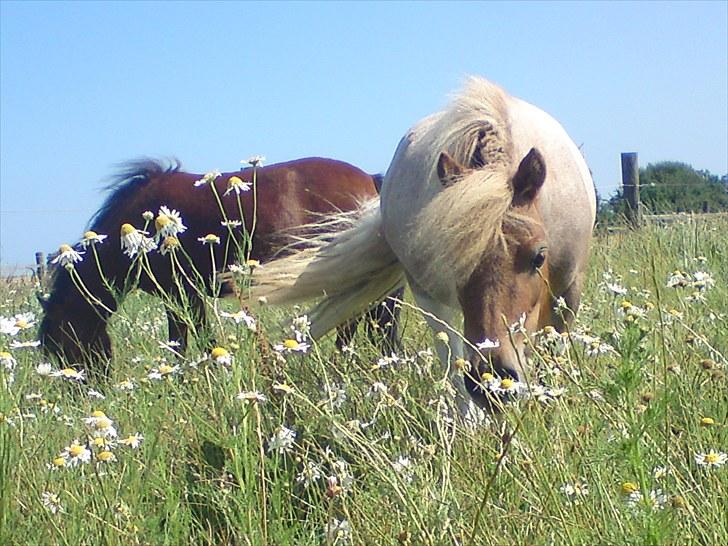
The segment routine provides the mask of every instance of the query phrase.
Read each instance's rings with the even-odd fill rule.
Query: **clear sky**
[[[9,2],[0,0],[0,260],[4,271],[33,262],[34,251],[54,251],[63,242],[76,242],[105,195],[100,191],[117,163],[142,156],[179,158],[190,171],[237,170],[240,160],[259,153],[270,163],[314,155],[345,160],[371,172],[385,172],[400,137],[417,120],[443,107],[468,74],[483,75],[555,116],[583,149],[602,197],[608,196],[620,183],[620,151],[639,151],[640,164],[673,159],[722,175],[728,172],[728,2],[644,3],[513,2],[339,3]]]

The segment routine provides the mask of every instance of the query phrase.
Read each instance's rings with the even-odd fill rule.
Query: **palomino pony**
[[[419,122],[403,138],[386,173],[380,197],[363,206],[354,220],[341,217],[346,229],[310,240],[299,253],[268,264],[253,275],[253,295],[266,295],[271,303],[295,302],[326,295],[311,314],[313,336],[321,336],[406,281],[434,332],[463,332],[461,337],[449,335],[449,348],[438,335],[438,352],[455,387],[459,409],[466,414],[471,406],[468,393],[482,406],[491,407],[515,381],[528,381],[527,336],[549,324],[560,329],[578,308],[595,215],[595,197],[590,172],[580,152],[557,121],[544,112],[483,79],[473,78],[446,109]],[[501,387],[492,397],[488,387],[499,380]],[[555,311],[556,302],[568,311]],[[459,369],[470,366],[464,377]]]
[[[204,294],[196,284],[203,285],[202,291],[214,294],[211,246],[216,260],[215,269],[223,269],[239,260],[246,241],[239,223],[244,222],[247,233],[251,235],[244,257],[265,261],[283,244],[276,234],[311,222],[322,214],[351,210],[377,195],[382,177],[370,175],[347,163],[323,158],[307,158],[253,169],[221,174],[212,182],[201,175],[182,172],[178,163],[166,167],[152,160],[132,162],[116,177],[107,200],[92,219],[89,230],[111,239],[93,247],[98,256],[98,265],[90,248],[82,261],[75,264],[73,275],[60,266],[55,273],[49,298],[41,303],[46,311],[38,334],[46,351],[65,358],[69,363],[100,364],[106,367],[112,354],[111,340],[107,332],[107,321],[128,289],[131,259],[123,253],[117,238],[120,232],[141,237],[130,224],[141,225],[146,210],[157,216],[156,222],[146,218],[153,231],[172,224],[178,228],[167,232],[176,238],[155,240],[159,249],[134,255],[133,260],[143,260],[148,266],[137,269],[135,287],[168,298],[177,305],[168,305],[169,339],[180,343],[180,351],[184,350],[189,328],[202,328],[205,322]],[[390,303],[378,309],[380,324],[391,342],[396,337],[394,322],[395,310]],[[172,265],[172,255],[160,252],[171,242],[185,250],[174,259],[179,272]],[[157,213],[162,206],[178,211],[186,231],[180,231],[172,211],[160,218]],[[180,314],[178,309],[184,304],[192,310],[193,320]],[[350,326],[338,345],[348,344],[353,333]],[[210,234],[219,237],[219,245],[212,236],[209,246],[198,241]]]

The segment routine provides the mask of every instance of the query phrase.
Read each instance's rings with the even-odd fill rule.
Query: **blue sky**
[[[468,74],[484,75],[555,116],[583,149],[602,197],[611,193],[620,182],[619,152],[638,151],[641,165],[662,160],[680,160],[721,175],[728,172],[728,2],[658,3],[496,2],[358,3],[177,3],[1,2],[0,22],[0,259],[4,272],[32,262],[35,250],[52,251],[63,242],[75,242],[104,197],[101,189],[117,163],[142,156],[178,157],[189,171],[237,170],[240,160],[261,153],[269,163],[315,155],[346,160],[372,173],[385,171],[402,133],[419,119],[443,107]]]

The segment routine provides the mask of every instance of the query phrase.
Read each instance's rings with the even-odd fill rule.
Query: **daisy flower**
[[[117,432],[112,420],[107,417],[102,411],[93,411],[90,417],[84,419],[85,423],[90,430],[92,435],[99,438],[114,438],[117,436]]]
[[[526,384],[508,377],[490,382],[488,386],[490,391],[499,394],[506,394],[515,396],[527,390],[527,386]]]
[[[210,184],[210,183],[214,182],[217,178],[221,176],[220,170],[215,170],[205,174],[202,178],[194,182],[194,186],[197,187]]]
[[[75,263],[81,262],[83,260],[82,256],[85,252],[79,252],[74,249],[68,244],[63,244],[59,247],[57,256],[51,261],[51,264],[57,264],[63,267],[73,267]]]
[[[134,433],[118,441],[119,444],[122,444],[133,449],[138,449],[144,439],[143,435],[139,433]]]
[[[115,385],[115,388],[122,391],[133,391],[136,387],[136,386],[132,380],[127,378],[126,380],[120,382]]]
[[[296,438],[296,432],[282,425],[281,425],[273,436],[269,439],[268,446],[268,452],[276,451],[281,454],[282,454],[291,450]]]
[[[263,394],[258,391],[244,391],[246,392],[241,392],[236,395],[236,400],[241,400],[247,402],[259,403],[263,403],[267,401],[267,397]]]
[[[236,324],[244,323],[245,325],[250,331],[255,332],[257,327],[255,318],[247,314],[243,309],[235,313],[224,312],[226,311],[220,312],[220,316],[224,318],[229,318],[235,321]]]
[[[717,451],[715,449],[711,449],[705,453],[696,453],[694,457],[697,464],[706,468],[719,467],[726,463],[728,456],[725,452]]]
[[[667,495],[660,489],[655,490],[651,490],[648,495],[643,495],[638,489],[629,494],[627,499],[627,503],[631,508],[635,509],[641,506],[649,509],[653,511],[658,511],[664,508],[667,503],[668,499]]]
[[[20,342],[13,340],[10,344],[10,349],[17,349],[34,348],[40,346],[40,341],[36,340]]]
[[[97,234],[95,231],[90,230],[85,232],[81,241],[80,240],[80,245],[85,249],[96,244],[101,244],[109,236]]]
[[[233,192],[238,195],[242,192],[246,192],[250,190],[253,185],[249,182],[245,181],[237,176],[231,176],[227,182],[227,190],[223,195],[225,196]]]
[[[158,367],[153,369],[149,372],[147,378],[155,380],[161,380],[176,374],[179,372],[180,365],[171,366],[165,363]]]
[[[215,363],[227,366],[231,365],[233,357],[228,350],[222,347],[216,347],[212,349],[210,356]]]
[[[254,155],[243,161],[241,161],[241,165],[246,163],[254,167],[262,166],[262,164],[265,160],[265,157],[261,155]]]
[[[497,340],[493,341],[487,338],[486,338],[481,342],[476,344],[477,350],[486,350],[500,347],[500,342]]]
[[[56,514],[63,511],[63,509],[61,505],[59,495],[52,493],[46,491],[42,493],[41,500],[44,507],[49,510],[52,514]]]
[[[579,502],[581,499],[589,494],[588,484],[584,481],[580,481],[572,484],[568,483],[561,486],[560,491],[570,500],[574,502]]]
[[[102,463],[110,463],[116,461],[116,457],[112,451],[106,449],[99,452],[96,456],[96,460]]]
[[[11,372],[16,366],[17,362],[13,356],[8,352],[4,351],[0,351],[0,366]]]
[[[72,467],[89,462],[91,458],[91,452],[87,446],[79,443],[78,439],[77,439],[64,449],[61,455],[66,461],[66,465]]]
[[[49,375],[51,377],[58,377],[68,381],[83,382],[85,379],[85,370],[78,370],[68,367],[63,369],[51,372]]]
[[[52,372],[53,371],[52,366],[50,363],[41,363],[36,366],[35,370],[38,375],[43,376],[49,376]]]
[[[120,234],[121,246],[124,253],[131,258],[140,253],[146,253],[154,250],[157,246],[153,239],[147,236],[147,232],[139,230],[129,223],[124,223],[120,229]]]
[[[155,220],[155,225],[156,231],[155,240],[158,241],[167,237],[175,237],[179,234],[187,230],[187,228],[183,223],[179,212],[174,209],[170,209],[162,204]]]
[[[174,236],[168,236],[163,239],[159,249],[161,255],[172,253],[180,247],[180,242],[178,238]]]
[[[35,325],[35,315],[31,312],[15,314],[13,317],[0,317],[0,332],[12,336],[16,335],[23,330],[29,329]]]
[[[309,349],[310,345],[306,343],[300,342],[295,339],[285,339],[282,343],[274,345],[274,350],[281,353],[286,354],[296,352],[305,353]]]
[[[289,394],[293,392],[294,388],[286,383],[277,383],[272,385],[272,389],[278,393],[285,394]]]
[[[220,237],[214,234],[207,234],[206,236],[198,238],[197,240],[203,244],[207,244],[211,245],[216,244],[220,244],[221,242]]]

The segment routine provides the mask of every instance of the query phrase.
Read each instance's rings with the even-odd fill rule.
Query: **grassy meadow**
[[[728,220],[687,218],[680,223],[596,236],[580,315],[567,336],[545,331],[534,337],[534,368],[544,386],[509,403],[503,415],[463,421],[456,416],[444,368],[434,355],[433,338],[414,309],[405,305],[402,315],[403,350],[384,359],[362,331],[348,351],[338,354],[330,336],[302,352],[288,320],[305,313],[303,309],[250,308],[256,330],[244,321],[235,300],[208,301],[217,347],[213,352],[200,342],[180,358],[166,342],[166,321],[161,301],[134,292],[111,322],[116,354],[109,383],[79,383],[31,346],[41,314],[32,283],[4,279],[0,285],[0,316],[4,318],[0,352],[0,545],[169,544],[306,545],[728,545],[728,359]]]

